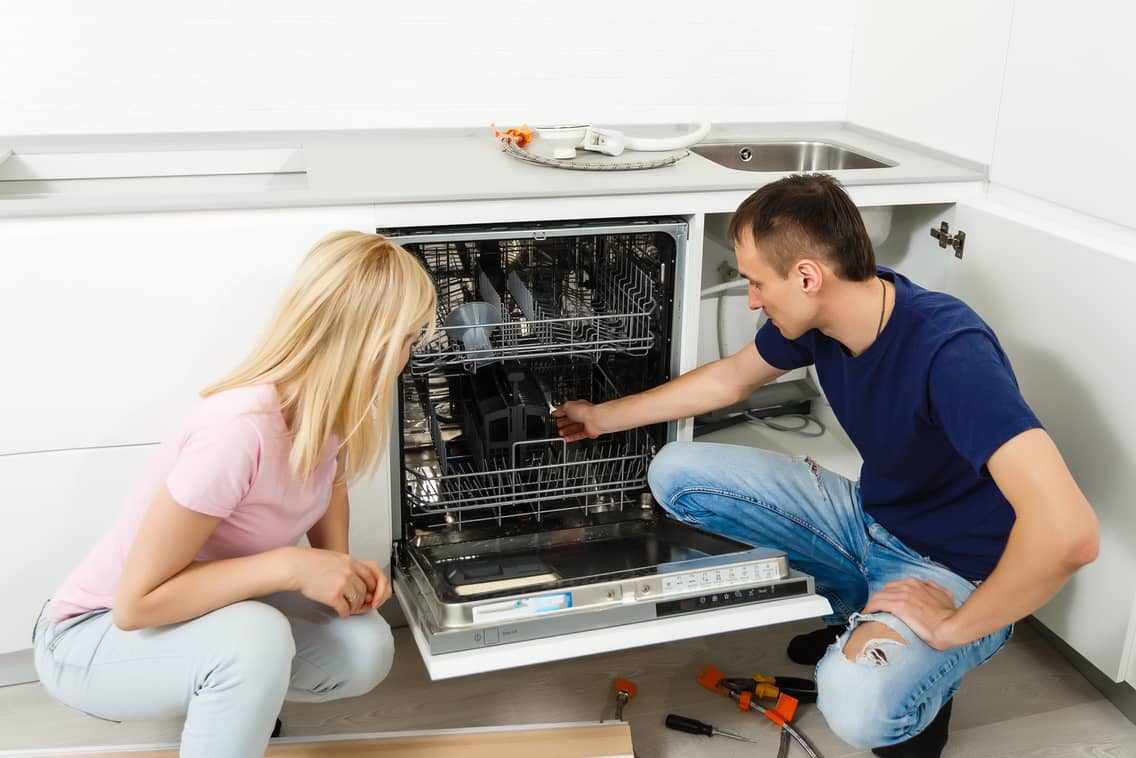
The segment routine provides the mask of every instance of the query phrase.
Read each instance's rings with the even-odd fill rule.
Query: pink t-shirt
[[[294,480],[287,464],[291,447],[274,384],[235,388],[199,400],[169,437],[163,441],[140,482],[128,494],[124,508],[111,528],[55,592],[45,614],[53,622],[93,610],[111,608],[123,567],[143,516],[164,484],[179,505],[204,514],[222,518],[194,560],[208,561],[248,555],[295,543],[326,513],[337,469],[336,458],[338,440],[332,437],[311,480],[301,485]]]

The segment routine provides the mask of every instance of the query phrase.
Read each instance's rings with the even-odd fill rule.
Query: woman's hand
[[[551,415],[556,421],[560,435],[568,442],[574,442],[582,439],[599,437],[604,433],[596,419],[598,407],[587,400],[573,400],[565,403],[552,411]]]
[[[392,591],[390,580],[375,561],[362,561],[362,564],[371,570],[375,580],[375,586],[368,597],[367,604],[360,610],[373,611],[385,603],[391,597]]]
[[[297,548],[291,555],[291,574],[294,588],[307,598],[333,608],[342,619],[353,614],[375,609],[390,596],[389,581],[374,561],[359,561],[344,553],[314,548]]]

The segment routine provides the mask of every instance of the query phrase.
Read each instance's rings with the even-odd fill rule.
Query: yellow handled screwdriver
[[[709,736],[723,736],[740,741],[755,743],[757,741],[732,732],[718,729],[709,724],[691,718],[673,714],[666,714],[665,723],[667,728],[688,733]]]

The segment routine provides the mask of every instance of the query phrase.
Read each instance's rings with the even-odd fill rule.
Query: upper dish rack
[[[657,342],[661,267],[654,233],[627,233],[590,236],[464,241],[424,242],[406,246],[421,259],[436,281],[439,327],[431,340],[419,346],[412,355],[411,372],[420,375],[438,369],[458,366],[471,371],[494,361],[588,355],[594,360],[604,353],[646,354]],[[454,320],[465,315],[454,310],[478,302],[480,320]]]

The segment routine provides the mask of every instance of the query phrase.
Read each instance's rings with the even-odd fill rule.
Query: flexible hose
[[[626,149],[641,151],[662,151],[677,150],[689,147],[700,141],[709,133],[711,126],[710,122],[699,122],[694,132],[674,137],[635,137],[624,133],[624,144]]]
[[[749,285],[749,281],[743,278],[730,281],[700,290],[700,298],[706,298],[718,295],[719,293]]]

